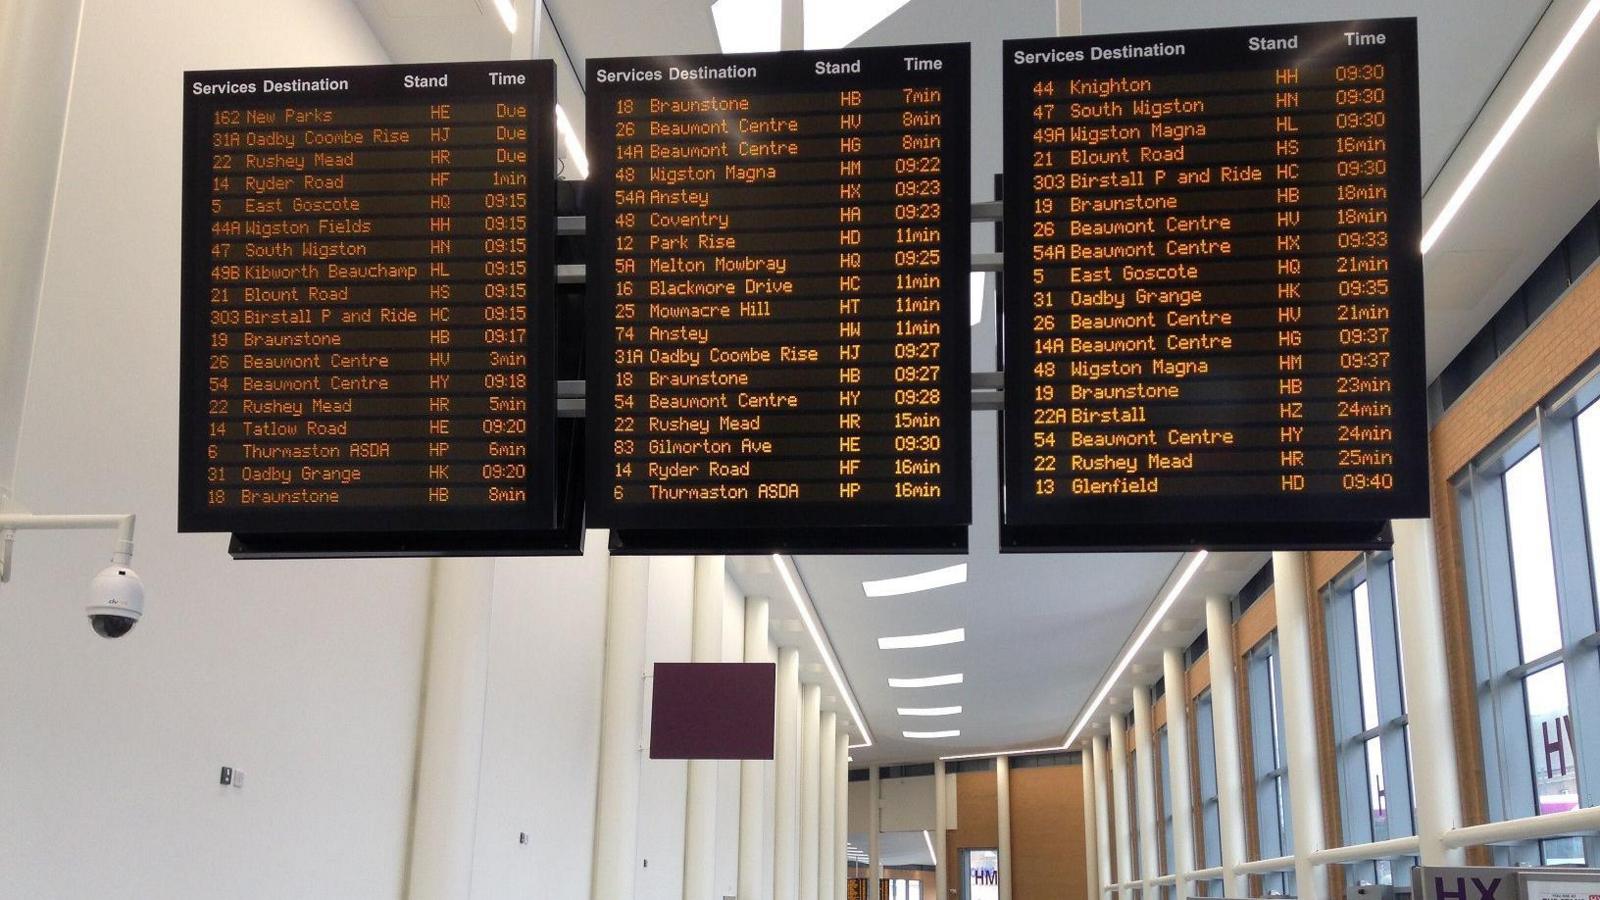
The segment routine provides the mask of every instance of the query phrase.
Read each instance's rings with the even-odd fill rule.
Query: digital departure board
[[[553,67],[548,61],[203,72],[185,74],[180,529],[267,535],[395,535],[398,546],[510,550],[520,534],[554,526]]]
[[[818,52],[591,60],[588,67],[587,121],[591,162],[588,319],[589,513],[621,549],[745,548],[947,549],[964,545],[970,514],[970,335],[969,48],[964,44]]]
[[[1378,541],[1383,520],[1428,515],[1415,20],[1384,20],[1014,41],[1004,44],[1005,225],[1004,229],[1005,545],[1013,549],[1076,546],[1356,545]]]

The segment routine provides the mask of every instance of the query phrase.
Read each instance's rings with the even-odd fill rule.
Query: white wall
[[[648,750],[641,757],[637,852],[639,860],[635,892],[635,900],[678,900],[682,897],[687,783],[687,762],[674,760],[650,760]],[[685,662],[691,660],[694,562],[692,557],[655,557],[650,560],[646,648],[646,674],[659,662]],[[648,743],[652,681],[646,680],[642,733]]]
[[[15,488],[35,511],[135,511],[141,516],[136,564],[150,591],[147,618],[132,635],[113,644],[92,635],[82,616],[84,588],[112,549],[107,534],[26,534],[18,539],[16,579],[0,595],[0,894],[28,898],[227,897],[397,897],[404,875],[426,603],[425,562],[233,563],[223,535],[175,535],[181,72],[186,68],[382,62],[383,53],[351,6],[327,0],[164,0],[158,4],[88,0],[68,113],[55,215],[42,277],[36,346],[21,424]],[[218,768],[226,763],[247,772],[242,790],[217,785]],[[42,87],[60,73],[40,71]]]
[[[497,562],[490,632],[490,663],[471,897],[475,900],[495,898],[588,898],[594,822],[607,578],[606,533],[590,532],[582,559],[510,559]],[[521,832],[529,835],[528,845],[518,844]]]

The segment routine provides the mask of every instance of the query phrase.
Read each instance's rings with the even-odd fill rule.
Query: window
[[[1366,843],[1414,834],[1414,803],[1411,789],[1409,728],[1406,713],[1403,675],[1399,658],[1399,634],[1392,562],[1387,554],[1365,555],[1333,582],[1324,598],[1336,749],[1344,844]],[[1365,862],[1346,867],[1351,882],[1407,885],[1412,860]]]
[[[1600,558],[1600,405],[1593,403],[1600,389],[1592,377],[1559,403],[1542,407],[1531,426],[1510,436],[1462,472],[1454,481],[1459,504],[1489,811],[1494,820],[1514,819],[1600,805],[1600,634],[1597,630],[1596,558]],[[1536,865],[1580,864],[1600,858],[1600,840],[1569,837],[1494,849],[1497,864]]]
[[[1211,868],[1221,864],[1220,838],[1220,812],[1218,792],[1212,700],[1209,689],[1194,700],[1194,729],[1195,789],[1197,797],[1195,808],[1199,825],[1197,847],[1198,860],[1195,868]],[[1220,896],[1222,889],[1221,879],[1207,884],[1207,896]]]
[[[1257,859],[1268,859],[1293,854],[1293,839],[1288,801],[1287,766],[1282,727],[1282,696],[1276,633],[1270,635],[1248,654],[1247,663],[1253,772],[1258,841]],[[1263,876],[1263,889],[1289,895],[1295,894],[1293,873],[1271,873]]]

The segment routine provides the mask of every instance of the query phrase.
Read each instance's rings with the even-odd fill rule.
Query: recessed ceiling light
[[[965,628],[959,628],[938,632],[878,638],[878,646],[883,650],[912,649],[939,646],[963,642],[965,638]]]
[[[904,576],[861,582],[866,596],[876,598],[902,595],[965,583],[968,577],[968,564],[963,563]]]
[[[915,678],[888,678],[890,688],[921,688],[964,684],[964,673],[953,673],[952,674]]]
[[[1428,252],[1483,177],[1559,70],[1600,11],[1600,0],[1589,0],[1563,38],[1439,213],[1422,238],[1421,252]]]
[[[567,153],[578,172],[580,179],[587,179],[589,172],[588,161],[580,138],[576,132],[562,106],[557,103],[556,110],[556,119],[557,129]]]
[[[957,704],[956,706],[934,707],[899,707],[896,712],[901,716],[920,717],[936,717],[958,715],[962,713],[963,707]]]
[[[494,0],[494,6],[509,33],[515,34],[517,30],[518,16],[511,0]]]
[[[947,730],[943,731],[902,731],[903,737],[915,740],[929,740],[958,737],[962,734],[960,730]]]
[[[781,42],[782,0],[717,0],[710,6],[722,53],[761,52],[779,50]]]

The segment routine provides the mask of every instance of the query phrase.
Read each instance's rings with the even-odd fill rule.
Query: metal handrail
[[[1262,874],[1287,871],[1294,869],[1296,862],[1296,856],[1291,855],[1261,860],[1244,862],[1235,866],[1235,872],[1243,874]]]
[[[1388,840],[1326,849],[1309,854],[1310,861],[1316,865],[1348,864],[1373,860],[1416,855],[1420,852],[1420,839],[1415,836],[1405,836]]]
[[[1454,828],[1443,836],[1442,843],[1449,848],[1520,843],[1527,841],[1580,835],[1600,832],[1600,807],[1590,807],[1556,813]]]

